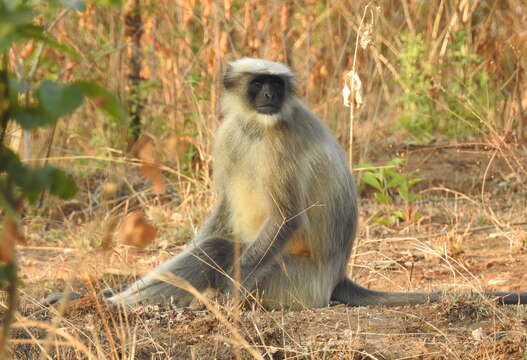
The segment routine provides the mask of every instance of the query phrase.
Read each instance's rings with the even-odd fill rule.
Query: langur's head
[[[242,59],[229,63],[223,79],[224,91],[222,109],[224,115],[241,115],[248,121],[258,121],[270,126],[285,117],[283,116],[290,111],[289,103],[294,96],[295,88],[295,80],[294,75],[288,67],[282,64],[265,60],[249,58]]]

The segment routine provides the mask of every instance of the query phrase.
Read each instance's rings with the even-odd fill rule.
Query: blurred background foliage
[[[127,106],[129,119],[112,117],[98,111],[97,103],[88,103],[58,125],[51,149],[50,156],[85,154],[108,156],[129,149],[132,138],[148,133],[164,151],[165,164],[188,176],[202,175],[208,168],[212,134],[219,121],[217,114],[221,72],[226,62],[245,55],[286,62],[298,73],[300,95],[335,132],[343,143],[347,143],[348,112],[341,104],[342,74],[352,67],[357,32],[363,16],[362,36],[369,38],[369,44],[357,52],[356,66],[363,82],[365,104],[356,114],[357,121],[375,124],[390,122],[390,130],[399,131],[402,141],[421,142],[457,140],[494,134],[522,141],[525,137],[525,110],[527,99],[525,87],[527,3],[519,0],[493,1],[363,1],[187,1],[165,1],[131,0],[118,7],[107,7],[95,2],[77,3],[66,12],[43,1],[37,6],[39,13],[35,21],[45,27],[53,23],[48,35],[77,52],[78,57],[70,57],[49,46],[40,51],[38,41],[19,42],[10,49],[10,69],[25,75],[39,56],[39,64],[30,82],[40,82],[46,79],[67,82],[86,78],[97,81],[116,93]],[[31,157],[44,157],[50,130],[33,130],[31,136]],[[19,130],[14,126],[8,133],[10,146],[17,151],[23,148]],[[359,133],[354,146],[360,148],[367,136]]]
[[[67,101],[56,105],[56,116],[68,115],[46,127],[24,127],[23,121],[9,122],[3,138],[4,144],[32,165],[52,164],[65,167],[75,176],[80,192],[74,201],[54,215],[80,222],[102,216],[102,221],[111,223],[114,215],[127,213],[137,204],[145,204],[147,193],[168,193],[176,206],[185,205],[184,223],[197,225],[211,206],[211,147],[214,131],[220,122],[218,98],[221,92],[221,75],[227,61],[246,56],[260,57],[288,63],[298,75],[299,95],[328,125],[346,149],[349,142],[349,110],[342,105],[342,76],[354,66],[362,80],[363,106],[354,112],[353,160],[355,164],[387,163],[396,156],[379,158],[379,143],[424,146],[434,144],[476,142],[494,146],[499,152],[516,151],[515,145],[525,143],[527,92],[525,75],[527,43],[527,3],[521,0],[359,1],[252,1],[214,0],[163,1],[141,0],[85,2],[84,1],[5,1],[6,7],[25,3],[34,13],[30,24],[41,29],[46,38],[21,38],[5,49],[7,66],[12,77],[29,92],[36,91],[37,97],[28,97],[30,106],[52,87]],[[170,232],[185,229],[168,209],[164,214],[149,214]],[[522,162],[513,156],[508,163],[519,179],[526,174]],[[41,201],[39,209],[54,209],[54,200]],[[88,100],[77,108],[85,94]]]
[[[166,1],[141,0],[84,2],[80,1],[4,1],[5,9],[24,6],[31,10],[31,18],[20,18],[41,31],[38,35],[0,41],[6,66],[27,110],[43,109],[52,117],[40,117],[40,122],[28,125],[27,111],[5,126],[2,143],[31,166],[54,165],[67,168],[74,177],[80,190],[75,200],[64,206],[42,196],[34,216],[41,214],[77,223],[95,219],[96,224],[86,230],[91,240],[102,246],[115,226],[114,218],[145,204],[152,194],[168,194],[173,204],[188,209],[184,214],[168,210],[147,214],[168,232],[182,233],[188,239],[189,225],[198,225],[213,203],[211,195],[211,147],[214,131],[220,122],[218,98],[221,92],[221,74],[227,61],[246,56],[260,57],[287,63],[298,73],[299,95],[329,126],[346,149],[349,142],[349,110],[342,105],[342,78],[354,65],[362,80],[363,104],[354,114],[353,163],[366,164],[382,160],[389,165],[392,158],[379,158],[379,143],[388,139],[404,146],[473,142],[488,144],[502,154],[516,151],[525,141],[527,94],[525,74],[527,43],[527,3],[521,0],[357,1],[232,1]],[[517,178],[525,178],[526,170],[516,155],[506,159]],[[57,230],[63,239],[65,229],[43,222],[47,236]],[[0,32],[5,30],[10,16],[4,11]],[[398,181],[396,191],[383,191],[392,196],[404,190]],[[404,184],[418,184],[403,173]],[[47,99],[46,94],[55,94],[58,99]],[[404,218],[414,218],[410,211]]]

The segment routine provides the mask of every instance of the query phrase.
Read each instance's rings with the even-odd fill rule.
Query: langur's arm
[[[232,234],[228,220],[229,216],[228,212],[228,208],[226,202],[223,198],[220,198],[218,202],[214,207],[211,213],[207,219],[203,224],[196,235],[193,242],[197,245],[203,241],[212,237],[231,238]]]
[[[248,246],[243,252],[240,259],[240,271],[242,288],[250,291],[254,288],[258,279],[265,275],[273,264],[276,257],[283,249],[291,237],[300,226],[303,220],[300,209],[296,205],[297,203],[295,194],[289,193],[286,198],[283,193],[275,195],[274,199],[276,203],[276,211],[266,220],[255,241]]]

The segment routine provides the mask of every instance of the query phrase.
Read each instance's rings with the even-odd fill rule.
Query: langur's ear
[[[231,64],[227,64],[226,70],[225,70],[223,78],[223,85],[225,89],[229,89],[235,86],[235,81],[233,73],[233,67]]]

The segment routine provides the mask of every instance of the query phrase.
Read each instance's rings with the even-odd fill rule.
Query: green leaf
[[[25,108],[21,108],[13,112],[13,119],[24,129],[29,130],[44,126],[49,125],[55,122],[56,118],[54,119],[47,115],[41,108],[33,107],[29,107]]]
[[[386,188],[390,188],[392,187],[401,185],[406,182],[406,177],[400,174],[394,173],[391,177],[386,186],[388,187]]]
[[[369,172],[365,172],[361,177],[361,181],[365,182],[366,183],[371,186],[377,190],[382,192],[383,189],[381,184],[378,180],[373,173]]]
[[[14,5],[15,6],[7,6],[7,11],[3,11],[0,15],[0,34],[3,34],[3,32],[20,25],[30,23],[37,14],[36,12],[27,7]],[[5,3],[5,0],[2,1]]]
[[[74,84],[64,85],[51,81],[45,79],[37,90],[37,95],[40,105],[51,118],[56,119],[67,114],[71,113],[81,105],[83,100],[83,93],[81,88]]]
[[[77,193],[77,187],[72,177],[60,169],[50,166],[45,166],[41,168],[32,169],[23,165],[16,154],[11,150],[5,147],[0,147],[0,172],[6,172],[9,180],[20,188],[23,194],[32,204],[36,201],[43,190],[49,189],[52,194],[64,199],[72,198]],[[4,197],[0,196],[0,206],[7,211],[12,210]],[[5,184],[0,177],[0,188],[4,187]]]
[[[399,221],[398,222],[399,218],[397,216],[391,215],[389,218],[393,225],[397,224]]]
[[[79,81],[74,84],[83,90],[85,95],[91,98],[95,103],[100,108],[111,116],[117,119],[117,120],[124,121],[125,117],[125,113],[123,108],[120,102],[117,97],[100,85],[95,82],[85,81]]]
[[[372,219],[374,220],[374,221],[382,225],[388,226],[392,226],[394,223],[395,222],[391,219],[393,218],[377,217],[376,217]]]
[[[12,281],[16,279],[16,269],[14,265],[12,264],[4,264],[0,265],[0,289],[5,289],[10,285]]]
[[[372,173],[378,180],[381,184],[384,184],[385,180],[385,176],[384,169],[380,169],[377,171]]]
[[[383,170],[385,174],[386,175],[390,177],[393,177],[402,176],[402,175],[392,170],[388,169],[383,169]]]
[[[48,46],[57,50],[75,59],[80,59],[80,57],[74,49],[53,39],[44,33],[44,27],[32,24],[31,22],[36,13],[31,10],[24,8],[17,8],[17,9],[0,13],[0,54],[6,51],[11,47],[14,42],[21,40],[33,40],[41,42]]]
[[[45,182],[39,174],[36,174],[35,171],[24,166],[19,167],[10,169],[9,172],[9,179],[21,189],[23,194],[27,197],[30,203],[34,203],[38,198],[39,194],[44,190],[45,186]]]
[[[96,1],[106,6],[120,6],[122,4],[122,0],[100,0]]]
[[[82,57],[72,48],[64,44],[57,41],[51,37],[45,34],[42,27],[29,24],[27,24],[20,27],[17,31],[21,38],[26,39],[30,39],[38,41],[53,49],[57,50],[73,59],[78,60]]]
[[[78,190],[78,189],[72,177],[72,176],[57,168],[49,167],[50,179],[50,193],[57,196],[62,199],[69,199],[74,197]]]
[[[404,213],[402,211],[398,210],[395,210],[391,213],[395,216],[403,220],[405,219]]]
[[[13,43],[20,39],[21,37],[15,32],[9,32],[1,31],[1,29],[0,28],[0,33],[5,33],[4,35],[0,35],[0,53],[4,53],[10,49]]]
[[[374,194],[374,197],[380,202],[385,205],[389,205],[390,203],[390,198],[384,194],[379,192],[378,192]]]
[[[388,165],[399,166],[404,164],[406,160],[404,159],[406,158],[397,157],[388,162]]]
[[[417,179],[412,179],[408,181],[408,187],[411,187],[416,184],[424,180],[420,178],[415,178]]]
[[[10,105],[12,109],[19,107],[19,102],[20,94],[30,91],[30,84],[24,80],[20,80],[8,73],[8,81],[9,95],[11,103]],[[1,71],[0,72],[0,77],[4,77]]]
[[[0,144],[0,172],[4,172],[9,171],[14,168],[20,166],[22,166],[22,164],[15,152],[14,152],[10,149]]]
[[[409,202],[409,197],[408,188],[406,187],[400,187],[397,189],[400,196],[404,201]]]
[[[7,199],[4,194],[0,192],[0,209],[4,210],[4,215],[8,215],[16,219],[17,213],[15,209],[12,205]],[[7,188],[7,184],[0,178],[0,188],[3,189]]]
[[[14,183],[20,187],[23,193],[27,198],[30,203],[34,203],[45,189],[49,189],[51,194],[55,195],[63,199],[68,199],[74,196],[77,192],[77,188],[72,178],[61,170],[51,166],[46,166],[34,169],[23,166],[17,168],[9,174]]]
[[[30,90],[30,84],[26,81],[10,76],[9,79],[9,85],[10,91],[15,93],[16,94],[11,95],[16,97],[17,93],[21,93],[26,92]]]

